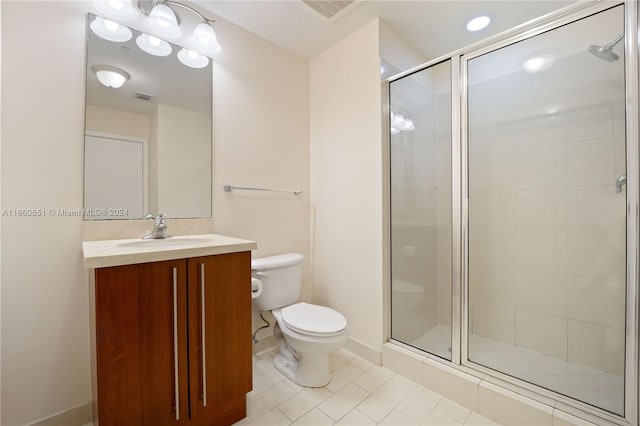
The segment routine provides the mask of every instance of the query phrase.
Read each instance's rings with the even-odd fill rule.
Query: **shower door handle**
[[[616,193],[621,193],[622,191],[622,185],[626,185],[627,180],[626,175],[620,175],[616,180]]]

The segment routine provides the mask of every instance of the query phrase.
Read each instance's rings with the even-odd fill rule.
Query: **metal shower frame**
[[[638,105],[639,79],[638,59],[640,52],[638,25],[640,19],[638,5],[634,0],[612,2],[608,0],[594,0],[570,5],[477,43],[444,55],[389,78],[383,82],[383,140],[385,152],[384,159],[384,243],[385,340],[475,376],[483,375],[483,379],[535,400],[583,418],[596,422],[604,420],[619,425],[637,425],[640,419],[638,410],[640,405],[638,385],[640,381],[639,354],[639,258],[639,187],[640,183],[639,164],[639,109]],[[625,90],[627,203],[626,208],[627,227],[626,238],[627,259],[626,270],[625,401],[625,416],[620,416],[496,371],[469,361],[467,344],[468,328],[468,199],[467,78],[467,62],[471,59],[620,5],[624,3],[625,21]],[[391,231],[389,161],[390,134],[389,111],[390,83],[445,61],[451,61],[452,147],[451,179],[452,197],[452,258],[452,360],[448,361],[391,339],[391,262],[390,253]]]

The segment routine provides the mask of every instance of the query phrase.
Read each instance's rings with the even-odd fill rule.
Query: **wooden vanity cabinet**
[[[252,387],[250,265],[250,251],[194,258],[95,269],[96,368],[98,421],[100,426],[121,425],[230,425],[246,416],[246,394]]]

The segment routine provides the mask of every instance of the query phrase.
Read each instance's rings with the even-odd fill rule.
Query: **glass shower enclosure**
[[[622,424],[637,422],[637,201],[638,197],[637,12],[634,2],[620,3],[604,2],[573,6],[531,24],[388,79],[390,195],[390,339],[431,355],[450,365],[468,367],[582,411]]]

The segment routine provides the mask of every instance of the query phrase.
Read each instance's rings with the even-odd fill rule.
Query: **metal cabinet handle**
[[[179,414],[180,410],[179,401],[179,385],[178,362],[178,320],[177,316],[178,311],[177,290],[177,269],[175,266],[173,269],[173,326],[174,352],[174,366],[175,400],[175,404],[176,420],[179,420]]]
[[[621,193],[622,191],[622,185],[626,185],[626,181],[627,181],[626,175],[620,175],[616,180],[616,193]]]
[[[205,321],[206,316],[205,313],[205,267],[204,263],[200,264],[201,292],[201,326],[202,354],[202,371],[203,393],[202,397],[203,399],[203,406],[206,407],[207,403],[207,392],[206,369],[206,344]]]

